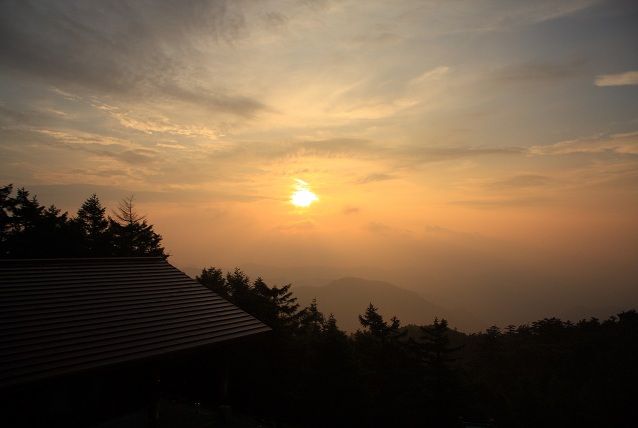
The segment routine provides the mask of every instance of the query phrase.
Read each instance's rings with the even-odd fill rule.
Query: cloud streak
[[[494,73],[493,78],[500,82],[536,82],[540,83],[547,82],[559,81],[576,77],[583,74],[583,69],[586,63],[583,57],[561,62],[557,61],[552,62],[548,61],[536,61],[506,66]]]
[[[134,1],[90,5],[85,2],[71,0],[52,3],[39,1],[3,2],[0,8],[0,59],[8,68],[60,86],[79,85],[102,94],[135,96],[158,102],[181,102],[248,119],[267,107],[248,96],[235,93],[218,85],[194,86],[190,57],[205,55],[200,42],[202,34],[214,44],[231,44],[245,37],[246,29],[242,12],[239,8],[225,2],[188,1],[177,6],[167,1],[155,2],[150,8],[142,2]]]
[[[615,86],[619,86],[638,85],[638,71],[627,71],[627,72],[616,74],[610,74],[600,75],[596,77],[595,81],[595,85],[600,87]]]
[[[638,132],[629,132],[631,133],[614,134],[607,136],[600,136],[592,138],[564,141],[545,146],[533,146],[529,148],[529,154],[536,155],[556,155],[579,154],[613,153],[621,155],[627,155],[634,156],[638,155]]]

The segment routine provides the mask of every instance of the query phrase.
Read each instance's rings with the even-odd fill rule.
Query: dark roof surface
[[[0,388],[55,376],[151,357],[226,341],[267,331],[271,329],[198,283],[161,258],[106,258],[99,259],[1,260],[0,265]]]

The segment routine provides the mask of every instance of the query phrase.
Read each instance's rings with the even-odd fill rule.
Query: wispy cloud
[[[608,152],[626,155],[638,155],[638,132],[629,132],[631,133],[613,134],[608,136],[604,135],[587,138],[559,142],[551,145],[541,146],[536,145],[529,148],[528,153],[532,155],[556,155],[594,153],[601,153]]]
[[[130,147],[136,148],[137,144],[133,143],[129,140],[115,137],[106,136],[94,133],[82,132],[70,132],[45,129],[32,129],[33,132],[44,135],[58,141],[71,145],[100,145],[107,146]]]
[[[348,138],[336,138],[334,139],[311,141],[303,141],[290,146],[290,150],[300,155],[313,155],[322,156],[327,158],[342,157],[362,156],[374,154],[378,155],[378,151],[380,147],[369,140]]]
[[[488,188],[501,189],[513,189],[528,188],[543,187],[554,184],[556,180],[548,176],[532,174],[525,175],[518,175],[503,179],[490,182],[487,186]]]
[[[187,148],[183,145],[179,144],[177,144],[158,143],[156,145],[157,147],[175,149],[183,149]]]
[[[181,125],[173,123],[169,117],[162,115],[158,117],[139,117],[141,114],[122,110],[116,107],[105,105],[101,105],[97,108],[106,112],[118,121],[122,126],[142,132],[146,134],[162,133],[187,136],[199,136],[214,140],[222,133],[204,127],[189,125]]]
[[[408,146],[397,150],[393,160],[397,160],[404,165],[415,165],[467,158],[471,158],[492,155],[518,155],[523,151],[518,148],[487,148],[465,147],[452,147],[446,148],[422,146]]]
[[[364,229],[375,234],[393,236],[401,236],[406,237],[412,235],[411,231],[402,228],[398,228],[390,225],[378,222],[370,222],[364,225]]]
[[[420,75],[410,81],[410,85],[421,85],[426,83],[430,83],[441,79],[445,76],[449,74],[451,68],[447,66],[440,66],[428,71],[427,71]]]
[[[476,199],[451,201],[450,204],[464,206],[481,209],[494,210],[501,208],[515,207],[536,206],[551,203],[551,199],[546,197],[531,196],[529,197],[507,198],[494,198]]]
[[[143,98],[147,102],[181,102],[200,105],[198,107],[247,118],[266,108],[263,104],[247,95],[197,78],[203,72],[189,59],[212,53],[211,45],[230,45],[246,37],[247,29],[241,7],[233,3],[191,1],[177,6],[168,1],[160,1],[150,5],[133,0],[103,5],[99,8],[85,7],[83,2],[71,0],[63,2],[3,2],[0,8],[0,60],[7,66],[19,69],[21,73],[50,84],[58,94],[73,99],[69,87],[78,87],[102,94]]]
[[[399,177],[392,174],[382,173],[371,173],[356,180],[357,184],[365,184],[375,182],[393,180]]]
[[[583,67],[586,63],[585,59],[581,57],[577,57],[565,62],[535,61],[519,64],[509,65],[497,70],[492,77],[500,82],[544,82],[565,80],[583,74]]]
[[[627,71],[627,72],[616,74],[612,74],[600,75],[596,77],[595,81],[595,85],[600,87],[613,86],[638,85],[638,71]]]
[[[360,213],[361,209],[359,207],[351,206],[347,206],[342,209],[342,213],[346,215],[351,215]]]

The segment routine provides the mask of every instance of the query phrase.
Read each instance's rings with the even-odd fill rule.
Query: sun
[[[315,194],[310,191],[306,189],[302,189],[296,191],[291,197],[291,202],[295,205],[301,207],[307,207],[313,202],[318,200],[318,198]]]
[[[292,204],[299,207],[308,207],[313,201],[318,201],[318,197],[312,192],[307,188],[308,184],[300,179],[294,179],[299,183],[295,187],[295,191],[292,195],[290,199]]]

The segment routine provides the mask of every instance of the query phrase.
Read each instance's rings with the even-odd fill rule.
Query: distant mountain
[[[369,280],[353,277],[345,277],[333,281],[321,286],[294,286],[291,290],[298,299],[298,303],[303,307],[309,305],[315,297],[320,311],[326,316],[333,312],[340,329],[353,332],[360,328],[358,316],[364,313],[370,302],[377,308],[386,321],[395,315],[400,320],[402,325],[412,324],[423,325],[428,325],[432,323],[435,317],[449,319],[451,327],[461,326],[464,322],[444,308],[428,301],[417,293],[397,287],[387,282]]]
[[[457,305],[453,301],[442,304],[433,303],[434,299],[438,300],[441,296],[431,297],[399,287],[386,281],[363,279],[357,275],[371,276],[378,278],[386,278],[391,275],[381,269],[359,268],[339,268],[320,266],[277,267],[246,263],[239,267],[253,280],[260,276],[268,285],[281,285],[292,284],[292,290],[302,308],[310,304],[314,296],[317,298],[319,309],[327,316],[332,312],[335,316],[340,328],[354,333],[359,327],[358,315],[363,314],[370,303],[377,307],[387,321],[395,314],[403,325],[412,324],[423,325],[432,323],[434,317],[444,318],[448,321],[451,328],[457,328],[464,333],[478,332],[490,324]],[[178,267],[192,277],[200,275],[203,268],[190,265],[184,265]],[[225,273],[231,270],[227,267],[221,267]]]

